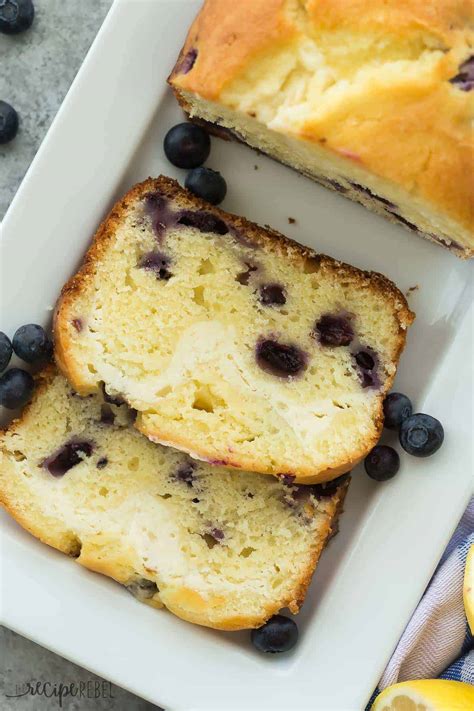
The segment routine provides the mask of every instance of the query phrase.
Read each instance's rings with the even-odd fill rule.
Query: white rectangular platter
[[[390,482],[377,485],[359,468],[355,473],[340,531],[324,555],[299,620],[300,643],[290,655],[261,657],[251,647],[248,633],[220,633],[186,624],[169,614],[140,605],[116,583],[84,570],[56,552],[41,545],[2,513],[1,612],[5,625],[170,711],[350,711],[363,709],[462,512],[472,490],[473,456],[473,345],[472,266],[372,214],[241,145],[214,139],[209,166],[222,171],[230,188],[223,208],[273,227],[316,249],[361,267],[384,272],[405,292],[411,287],[410,305],[417,313],[397,380],[397,388],[413,397],[417,411],[427,411],[445,423],[445,445],[432,459],[418,460],[403,455],[401,473]],[[1,329],[9,333],[24,322],[47,323],[62,284],[75,270],[97,226],[115,200],[135,182],[164,172],[183,181],[184,175],[165,161],[161,143],[168,128],[183,118],[165,82],[199,2],[191,0],[116,0],[114,5],[4,221],[1,245]]]

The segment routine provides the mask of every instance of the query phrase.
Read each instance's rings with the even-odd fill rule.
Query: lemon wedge
[[[474,634],[474,544],[471,546],[467,556],[466,562],[463,591],[464,606],[469,626],[472,633]]]
[[[371,711],[472,711],[474,707],[474,687],[462,682],[443,680],[419,680],[415,681],[398,683],[384,690],[377,698]]]

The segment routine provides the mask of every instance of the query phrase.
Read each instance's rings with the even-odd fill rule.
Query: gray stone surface
[[[5,711],[50,711],[60,709],[59,698],[52,695],[55,686],[59,693],[61,683],[65,688],[74,683],[73,691],[81,692],[81,682],[83,698],[71,698],[66,696],[62,698],[62,710],[67,711],[151,711],[158,708],[118,687],[114,686],[85,670],[4,628],[0,628],[1,665],[0,670],[0,710]],[[35,692],[37,682],[41,683],[38,690],[47,693],[50,698],[43,695],[32,695],[27,685],[31,685]]]
[[[2,218],[45,135],[111,4],[111,0],[35,0],[36,20],[30,31],[15,37],[0,36],[0,98],[14,106],[20,115],[20,129],[15,141],[5,146],[0,146],[0,219]],[[83,694],[95,696],[95,682],[103,682],[98,677],[6,629],[0,627],[0,710],[5,711],[49,711],[60,707],[58,699],[27,695],[16,698],[6,697],[24,692],[26,683],[36,681],[54,684],[83,683]],[[107,683],[100,690],[101,698],[64,699],[61,707],[67,711],[146,711],[159,708]]]

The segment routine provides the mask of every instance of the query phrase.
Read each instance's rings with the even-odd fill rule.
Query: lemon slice
[[[474,686],[461,682],[442,680],[419,680],[415,681],[398,683],[384,690],[377,698],[371,711],[472,711],[474,707]]]
[[[464,581],[463,592],[464,606],[469,626],[472,633],[474,634],[474,544],[471,546],[467,556],[466,563]]]

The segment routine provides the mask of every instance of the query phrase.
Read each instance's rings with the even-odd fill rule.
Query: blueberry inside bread
[[[472,127],[474,76],[474,4],[463,0],[413,0],[359,1],[255,0],[251,3],[237,3],[232,0],[207,0],[191,28],[170,80],[179,102],[193,121],[202,122],[217,135],[246,143],[411,231],[447,248],[462,259],[474,256],[474,147]]]
[[[45,543],[71,556],[86,567],[114,578],[139,600],[155,607],[166,606],[171,612],[194,623],[221,629],[257,628],[284,606],[297,613],[322,549],[335,526],[348,483],[347,477],[327,485],[299,488],[291,478],[281,480],[215,467],[194,461],[180,452],[151,443],[130,425],[134,417],[126,405],[107,402],[103,393],[85,398],[78,397],[63,377],[52,368],[43,373],[31,406],[0,437],[0,501],[23,527]]]
[[[57,308],[55,324],[56,357],[61,368],[77,391],[84,395],[104,388],[110,396],[123,398],[137,413],[136,426],[153,441],[171,445],[207,462],[275,475],[291,474],[298,482],[311,483],[332,479],[349,470],[376,444],[382,425],[382,401],[393,380],[408,328],[413,318],[401,293],[382,275],[363,272],[302,247],[280,235],[214,208],[181,189],[173,180],[162,178],[137,185],[115,208],[100,229],[80,271],[65,288]]]

